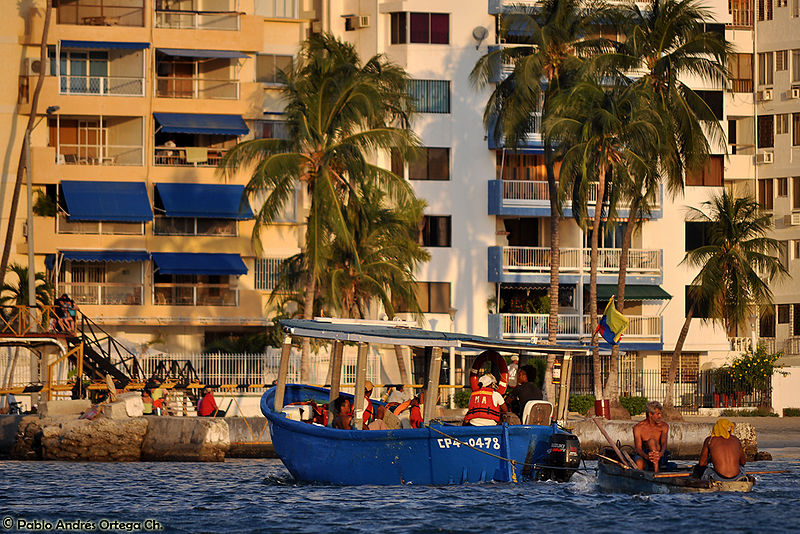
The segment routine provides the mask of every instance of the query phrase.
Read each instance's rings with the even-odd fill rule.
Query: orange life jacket
[[[464,420],[466,423],[475,418],[489,419],[499,423],[501,415],[500,409],[493,399],[494,390],[489,387],[484,387],[472,393],[469,401],[468,410]]]

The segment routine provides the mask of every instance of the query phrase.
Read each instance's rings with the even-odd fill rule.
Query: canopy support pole
[[[437,403],[440,376],[442,359],[442,347],[433,347],[431,353],[431,357],[429,370],[427,387],[425,392],[424,401],[424,409],[423,420],[425,424],[429,423],[433,417],[435,407]]]
[[[330,366],[330,388],[329,401],[333,401],[340,395],[340,390],[342,367],[343,350],[344,346],[342,342],[338,341],[333,342]]]
[[[561,384],[558,402],[557,420],[562,421],[566,420],[568,409],[569,396],[571,384],[572,364],[572,353],[568,352],[564,354],[561,372]]]
[[[285,336],[281,350],[281,354],[278,373],[278,381],[276,387],[274,402],[274,412],[281,412],[283,407],[288,372],[289,362],[291,351],[291,346],[292,339],[289,335]]]
[[[368,355],[369,347],[368,343],[359,343],[356,368],[356,376],[354,396],[354,418],[355,430],[361,430],[363,426],[363,416],[365,405],[365,396],[364,392],[365,388]]]

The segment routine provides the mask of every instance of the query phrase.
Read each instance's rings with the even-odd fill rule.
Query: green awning
[[[673,297],[659,286],[655,285],[625,285],[625,300],[669,300]],[[597,289],[597,297],[598,301],[605,301],[609,300],[611,296],[617,293],[617,284],[598,284]]]

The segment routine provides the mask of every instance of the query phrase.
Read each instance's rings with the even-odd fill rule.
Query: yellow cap
[[[374,389],[374,386],[372,382],[368,380],[366,381],[365,382],[365,389],[366,391],[370,391]]]

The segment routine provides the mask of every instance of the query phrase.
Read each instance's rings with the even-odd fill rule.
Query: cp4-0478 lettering
[[[500,446],[499,437],[479,437],[477,438],[469,438],[465,441],[469,446],[477,448],[499,450]],[[460,441],[449,438],[438,438],[437,442],[440,449],[460,448],[462,444]]]

